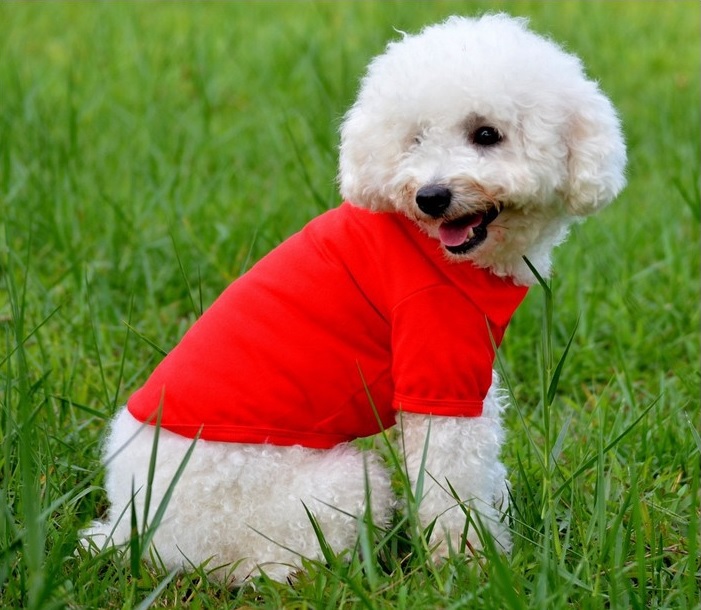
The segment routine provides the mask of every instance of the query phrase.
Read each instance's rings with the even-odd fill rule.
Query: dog
[[[109,514],[85,532],[85,545],[124,544],[131,536],[131,506],[143,531],[168,497],[167,507],[151,541],[161,563],[172,570],[205,564],[213,577],[234,585],[261,571],[281,582],[302,567],[301,557],[323,559],[310,514],[335,552],[355,544],[358,519],[368,513],[380,528],[389,524],[398,505],[388,467],[374,450],[360,450],[354,440],[397,426],[397,452],[417,497],[420,524],[430,528],[432,553],[437,560],[460,548],[479,549],[485,533],[507,554],[513,545],[504,516],[510,498],[500,452],[505,435],[500,418],[508,400],[493,369],[496,348],[515,309],[537,279],[528,263],[543,277],[550,275],[552,250],[565,239],[571,225],[607,206],[625,185],[626,150],[619,119],[610,101],[585,74],[580,60],[529,29],[525,19],[493,13],[476,18],[454,17],[391,43],[370,64],[341,128],[339,183],[344,203],[315,219],[233,282],[187,333],[114,419],[104,447]],[[465,505],[479,517],[484,533],[466,527]],[[157,445],[157,462],[149,474],[152,453]]]

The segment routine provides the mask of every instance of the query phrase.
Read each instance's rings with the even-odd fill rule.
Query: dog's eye
[[[496,128],[489,126],[481,126],[472,132],[471,139],[473,143],[482,146],[492,146],[502,141],[502,137],[500,133]]]

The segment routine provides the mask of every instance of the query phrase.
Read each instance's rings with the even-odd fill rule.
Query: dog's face
[[[624,184],[625,149],[616,113],[607,98],[584,75],[579,60],[526,29],[523,21],[496,14],[476,20],[456,18],[389,45],[385,53],[372,61],[356,102],[347,115],[341,133],[340,178],[342,195],[354,203],[379,211],[398,211],[408,216],[440,243],[447,256],[455,261],[469,259],[500,274],[515,274],[523,256],[549,259],[549,252],[564,236],[567,227],[576,217],[590,214],[610,202]]]

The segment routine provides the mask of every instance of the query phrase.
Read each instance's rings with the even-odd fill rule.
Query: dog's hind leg
[[[301,566],[301,557],[322,559],[320,546],[305,507],[313,514],[328,545],[336,552],[355,545],[357,533],[357,519],[365,513],[367,481],[370,486],[371,508],[375,523],[382,526],[388,522],[393,505],[389,476],[379,458],[349,445],[341,445],[329,450],[198,441],[177,484],[152,542],[160,560],[168,569],[193,567],[205,562],[216,578],[233,584],[260,570],[277,580],[284,580]],[[106,488],[112,505],[107,522],[96,524],[84,534],[99,543],[112,533],[114,543],[121,544],[129,540],[132,493],[141,529],[148,484],[147,477],[154,439],[154,427],[141,425],[125,410],[115,418],[106,448],[107,466]],[[158,442],[158,457],[150,491],[149,521],[166,494],[167,489],[193,440],[161,430]]]

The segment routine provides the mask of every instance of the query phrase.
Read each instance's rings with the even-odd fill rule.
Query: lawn
[[[201,608],[699,608],[700,410],[699,142],[701,6],[696,2],[340,2],[315,3],[3,3],[0,7],[0,441],[0,608],[73,608],[189,607]],[[372,552],[347,563],[314,564],[292,587],[261,579],[230,592],[194,574],[173,575],[110,551],[96,556],[75,552],[81,528],[105,509],[99,446],[108,419],[223,288],[308,219],[339,202],[335,180],[339,122],[368,60],[401,30],[412,31],[453,13],[472,14],[495,8],[530,17],[532,26],[577,52],[622,113],[629,151],[628,187],[612,207],[579,227],[558,251],[550,289],[534,288],[514,318],[499,357],[513,395],[505,460],[512,474],[514,551],[509,559],[488,552],[485,563],[454,558],[437,567],[425,559],[419,543],[403,528],[371,542]],[[571,338],[555,393],[547,392]]]

